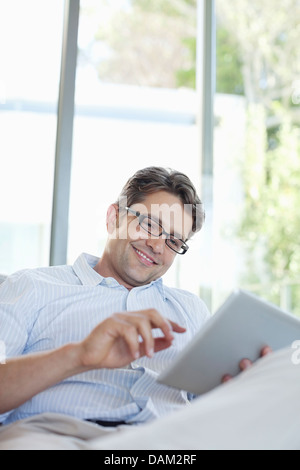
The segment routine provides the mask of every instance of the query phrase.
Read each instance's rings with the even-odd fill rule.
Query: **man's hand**
[[[98,325],[86,339],[80,344],[81,348],[81,362],[83,367],[90,369],[123,367],[142,356],[146,355],[152,357],[154,353],[170,347],[174,338],[174,332],[183,334],[186,330],[177,324],[162,317],[154,308],[142,311],[134,312],[116,313]],[[162,332],[162,336],[158,338],[153,338],[151,330],[158,327]]]
[[[30,399],[35,395],[68,378],[91,369],[123,367],[139,357],[145,355],[152,357],[153,353],[169,347],[172,343],[174,337],[173,333],[184,333],[185,329],[176,324],[165,319],[155,310],[147,310],[138,312],[118,313],[107,319],[97,326],[83,342],[67,344],[57,349],[15,358],[7,359],[6,364],[0,365],[0,414],[16,408]],[[153,328],[159,328],[162,333],[161,337],[153,339],[152,332]]]
[[[240,361],[239,366],[241,371],[245,371],[246,370],[253,365],[252,361],[251,361],[248,359],[245,358]],[[261,351],[261,357],[263,357],[271,353],[273,351],[272,350],[269,346],[265,346]],[[228,382],[229,381],[233,378],[231,375],[227,374],[225,375],[224,375],[222,379],[222,383]]]

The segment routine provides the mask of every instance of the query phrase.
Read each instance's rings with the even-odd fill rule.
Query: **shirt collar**
[[[98,285],[102,282],[104,278],[95,271],[94,268],[99,261],[99,258],[85,253],[82,253],[75,262],[73,266],[73,270],[83,285],[87,285],[94,286]]]
[[[105,278],[96,272],[94,268],[98,262],[99,262],[100,258],[94,256],[86,253],[82,253],[75,262],[73,266],[73,270],[83,285],[96,286],[102,284],[107,284],[109,287],[120,286],[120,285],[115,279],[111,278]],[[162,277],[148,284],[133,289],[145,289],[154,286],[158,289],[164,300],[166,300],[165,292]]]
[[[148,286],[143,286],[145,287],[156,286],[156,287],[162,296],[164,301],[166,301],[166,298],[164,286],[162,278],[160,278],[156,280],[151,282]]]

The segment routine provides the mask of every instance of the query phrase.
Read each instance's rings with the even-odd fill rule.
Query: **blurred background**
[[[68,205],[67,230],[61,225],[61,233],[67,240],[62,261],[71,265],[82,251],[100,256],[106,240],[105,218],[107,207],[116,200],[123,185],[135,171],[149,165],[172,167],[186,173],[196,186],[207,210],[207,224],[190,244],[191,248],[185,256],[177,258],[165,281],[168,285],[190,290],[204,298],[213,312],[237,286],[247,289],[295,314],[300,314],[300,0],[238,0],[234,2],[195,0],[81,0],[77,44],[77,59],[69,199],[57,202]],[[55,178],[58,114],[65,8],[63,0],[0,0],[0,273],[9,274],[18,269],[50,265],[53,192]]]

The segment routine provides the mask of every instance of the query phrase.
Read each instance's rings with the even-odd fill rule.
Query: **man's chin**
[[[161,277],[161,274],[155,273],[148,273],[142,271],[145,271],[143,267],[142,269],[134,270],[134,273],[131,275],[130,271],[128,274],[129,274],[128,278],[129,284],[133,287],[138,287],[149,284],[154,281]]]

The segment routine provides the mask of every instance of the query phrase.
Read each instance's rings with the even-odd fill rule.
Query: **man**
[[[117,203],[110,206],[107,215],[108,240],[101,259],[83,254],[72,267],[66,266],[24,271],[11,276],[0,288],[0,315],[1,339],[6,347],[7,361],[0,368],[0,411],[4,425],[0,433],[4,448],[24,447],[24,430],[37,441],[45,430],[52,436],[47,445],[62,448],[83,448],[82,440],[94,439],[103,434],[106,426],[121,430],[123,426],[148,422],[168,415],[175,410],[188,410],[191,397],[184,392],[170,389],[156,382],[158,373],[169,364],[209,318],[208,310],[199,298],[187,292],[165,287],[161,279],[178,255],[184,255],[188,250],[188,239],[201,228],[204,216],[201,203],[191,182],[184,174],[154,167],[138,171],[126,184]],[[81,443],[67,443],[61,437],[57,445],[58,436],[74,435],[74,426]],[[242,369],[250,364],[243,362]]]
[[[154,381],[161,369],[166,367],[209,317],[208,311],[202,301],[189,293],[164,287],[161,278],[179,254],[184,254],[188,248],[187,241],[192,234],[200,229],[203,222],[203,212],[201,203],[192,184],[185,175],[160,168],[148,168],[139,172],[130,179],[123,190],[117,203],[109,207],[107,216],[108,242],[100,260],[83,254],[72,267],[68,266],[31,270],[15,274],[2,285],[0,293],[0,311],[1,339],[6,345],[7,362],[0,370],[0,411],[4,425],[47,411],[66,414],[86,420],[92,420],[112,425],[144,422],[163,415],[188,403],[188,395],[183,392],[171,392]]]

